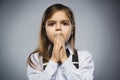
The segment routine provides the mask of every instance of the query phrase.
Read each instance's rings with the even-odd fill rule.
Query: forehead
[[[69,19],[65,11],[58,11],[54,13],[51,17],[51,18],[48,19],[48,21],[51,20],[69,20]]]

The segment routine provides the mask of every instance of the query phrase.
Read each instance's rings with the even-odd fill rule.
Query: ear
[[[71,35],[73,35],[73,29],[71,32]]]
[[[45,27],[43,27],[44,35],[47,36],[46,30]]]
[[[73,32],[75,28],[75,25],[72,26],[71,35],[73,35]]]
[[[47,35],[46,30],[44,30],[44,33],[46,37]]]

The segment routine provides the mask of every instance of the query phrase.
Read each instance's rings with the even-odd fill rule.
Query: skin
[[[72,30],[72,26],[68,17],[64,11],[57,11],[57,12],[53,14],[51,18],[47,20],[45,27],[47,36],[48,38],[54,45],[52,53],[51,60],[57,63],[60,62],[62,63],[67,60],[67,58],[65,44],[69,39],[71,35]]]

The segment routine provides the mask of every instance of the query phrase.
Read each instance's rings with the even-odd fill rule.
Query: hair
[[[68,39],[68,44],[69,42],[71,49],[72,47],[73,53],[75,53],[75,49],[76,51],[74,44],[75,46],[75,22],[74,15],[71,9],[68,7],[62,4],[54,4],[50,6],[49,6],[44,13],[42,19],[41,24],[40,28],[41,26],[40,30],[39,39],[39,44],[37,49],[34,50],[36,51],[34,51],[30,54],[28,58],[27,63],[28,64],[32,67],[35,67],[35,63],[34,65],[30,58],[31,55],[37,52],[39,53],[38,59],[39,58],[40,58],[41,55],[45,61],[46,60],[48,62],[50,58],[49,53],[48,55],[49,51],[49,45],[51,45],[51,43],[48,39],[46,35],[45,25],[48,19],[50,19],[53,15],[55,13],[58,11],[64,11],[68,17],[72,25],[72,33],[69,40]]]

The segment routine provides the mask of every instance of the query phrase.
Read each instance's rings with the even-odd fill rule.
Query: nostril
[[[56,29],[56,31],[61,31],[61,29]]]

